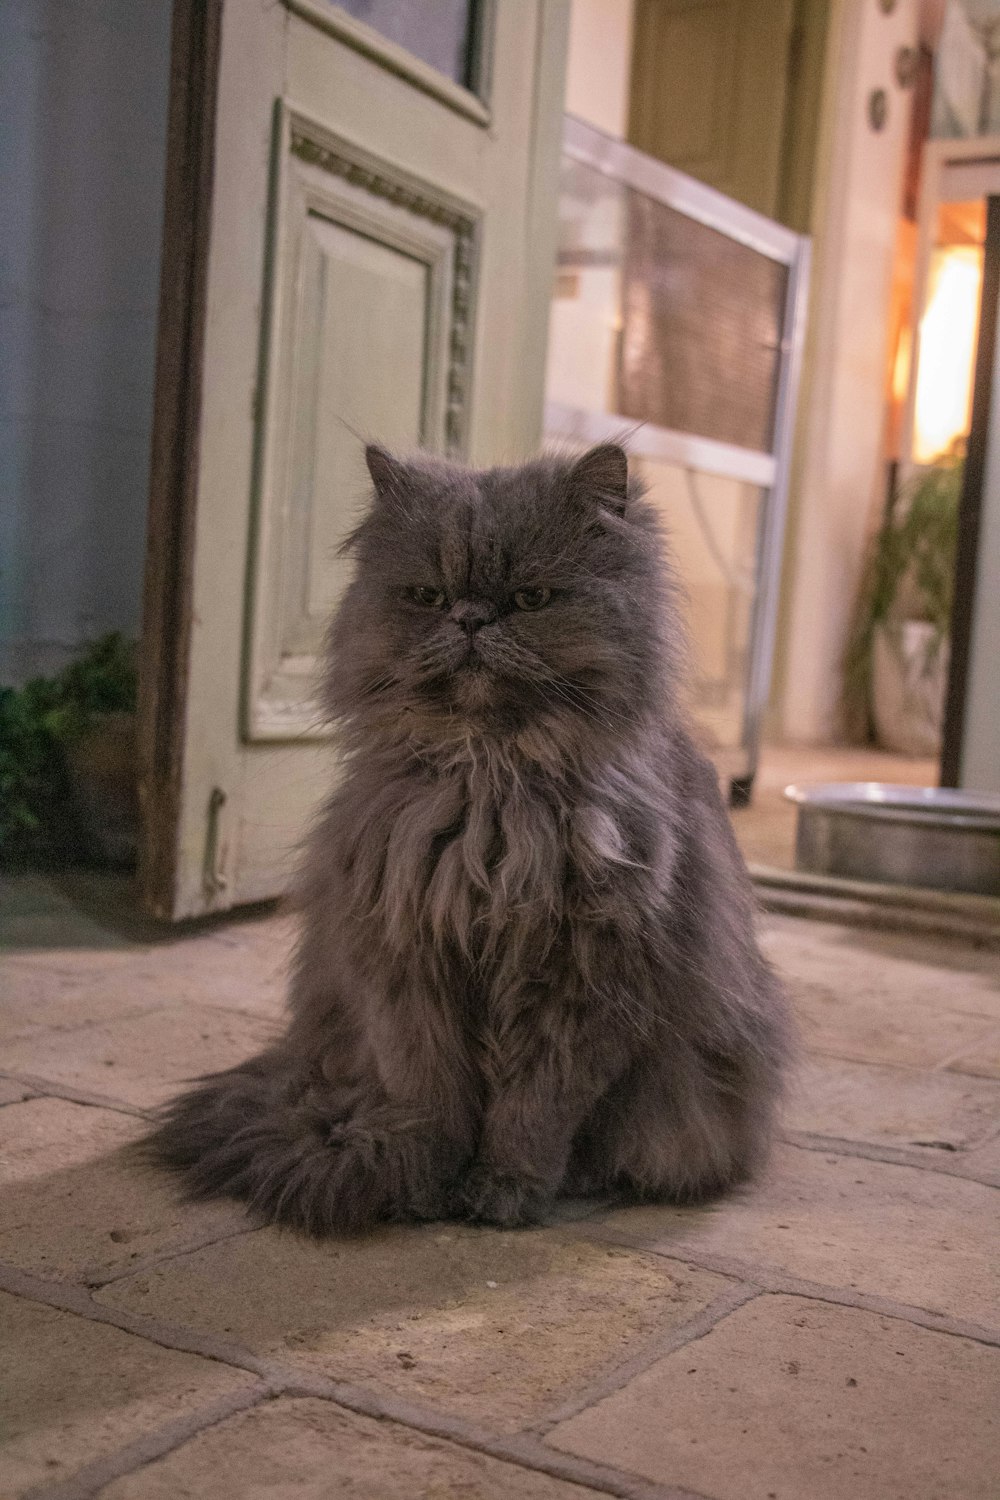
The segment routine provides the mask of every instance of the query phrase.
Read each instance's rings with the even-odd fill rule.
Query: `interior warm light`
[[[912,331],[905,323],[900,329],[893,366],[891,386],[891,391],[894,402],[900,405],[905,401],[910,375],[910,365],[912,354]]]
[[[933,252],[930,270],[930,295],[921,323],[914,421],[914,461],[927,464],[952,451],[956,440],[967,436],[969,426],[983,259],[982,250],[974,245],[942,247]]]

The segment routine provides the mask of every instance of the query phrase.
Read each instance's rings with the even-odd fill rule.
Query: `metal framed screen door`
[[[284,889],[309,812],[337,773],[315,700],[324,625],[345,581],[336,545],[350,527],[365,490],[361,435],[405,448],[419,445],[484,464],[531,453],[541,433],[546,328],[555,242],[556,194],[568,7],[564,0],[444,0],[434,5],[397,0],[285,0],[266,6],[256,0],[178,0],[175,9],[172,107],[142,677],[144,844],[141,866],[146,905],[160,916],[180,918],[273,896]]]
[[[582,445],[624,436],[655,505],[661,510],[686,602],[691,649],[691,709],[708,749],[738,804],[749,799],[770,682],[797,383],[804,332],[809,256],[808,240],[712,188],[570,117],[564,127],[557,280],[549,352],[545,431],[556,442]]]

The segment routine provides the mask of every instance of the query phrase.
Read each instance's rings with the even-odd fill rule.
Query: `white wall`
[[[78,643],[111,628],[138,633],[146,515],[169,62],[170,4],[165,0],[5,0],[0,6],[0,533],[0,684],[61,664]]]
[[[882,500],[885,478],[882,454],[885,379],[892,270],[909,126],[910,96],[896,85],[892,63],[897,49],[916,40],[918,0],[901,0],[889,17],[874,3],[839,0],[832,9],[814,212],[814,271],[784,581],[771,733],[795,741],[821,743],[838,737],[843,658],[867,543]],[[875,133],[866,119],[869,93],[881,86],[889,95],[888,124]]]
[[[567,71],[566,111],[612,136],[624,138],[627,127],[634,7],[633,0],[572,0]]]

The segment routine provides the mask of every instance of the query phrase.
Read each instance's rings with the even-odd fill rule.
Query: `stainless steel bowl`
[[[883,882],[1000,897],[1000,795],[935,788],[922,788],[874,783],[835,783],[786,787],[785,796],[797,804],[796,867],[801,870],[856,880]]]

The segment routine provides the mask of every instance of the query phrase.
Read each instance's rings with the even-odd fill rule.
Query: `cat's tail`
[[[359,1231],[379,1220],[413,1216],[428,1205],[413,1201],[413,1185],[405,1169],[412,1165],[385,1148],[385,1142],[369,1132],[354,1131],[345,1115],[351,1106],[331,1088],[302,1083],[274,1053],[266,1053],[234,1069],[207,1077],[164,1108],[157,1128],[140,1144],[144,1158],[179,1174],[191,1198],[227,1197],[243,1201],[261,1222],[286,1224],[316,1235]]]

